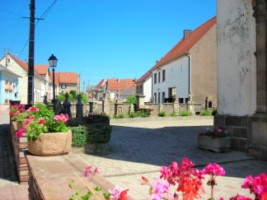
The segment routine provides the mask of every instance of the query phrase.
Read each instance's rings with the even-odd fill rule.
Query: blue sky
[[[35,30],[35,64],[46,64],[49,57],[52,53],[58,58],[58,65],[55,71],[73,71],[80,74],[82,90],[87,86],[96,85],[101,79],[110,78],[139,78],[148,70],[180,40],[184,29],[195,29],[209,19],[216,15],[216,0],[98,0],[36,0],[35,18],[42,16],[52,3],[53,5],[44,16],[44,20],[38,21]],[[8,49],[10,53],[17,56],[22,60],[28,59],[29,19],[22,17],[28,17],[30,0],[1,0],[0,9],[0,24],[1,28],[0,47],[0,56],[4,56],[4,50]]]

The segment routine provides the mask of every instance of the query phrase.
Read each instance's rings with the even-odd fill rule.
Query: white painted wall
[[[150,76],[147,78],[146,79],[143,84],[143,95],[145,96],[144,98],[144,102],[149,102],[151,101],[152,89],[152,77]]]
[[[256,109],[256,60],[254,54],[256,50],[255,37],[256,39],[255,26],[255,20],[252,15],[253,13],[251,3],[252,0],[217,0],[217,32],[218,54],[218,114],[241,116],[252,115]]]
[[[155,70],[151,73],[154,80],[154,76],[155,72],[157,75],[159,70],[161,75],[161,80],[159,84],[158,81],[158,76],[157,79],[157,83],[155,84],[153,79],[152,81],[153,86],[152,89],[152,94],[154,98],[154,93],[157,93],[157,97],[159,92],[160,92],[162,96],[162,92],[165,92],[165,98],[169,98],[168,90],[171,86],[176,88],[176,100],[179,98],[188,98],[188,58],[185,56],[183,56],[172,62],[160,67],[160,69]],[[165,68],[166,78],[166,79],[163,83],[162,78],[162,72]],[[156,103],[162,103],[162,97],[160,102],[158,102],[158,97]]]

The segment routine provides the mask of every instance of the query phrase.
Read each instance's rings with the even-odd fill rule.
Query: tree
[[[136,104],[136,96],[128,96],[125,102],[128,103]]]

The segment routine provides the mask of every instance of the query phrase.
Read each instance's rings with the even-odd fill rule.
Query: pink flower
[[[230,198],[230,200],[253,200],[251,198],[247,197],[246,197],[242,195],[237,194],[236,196]]]
[[[59,114],[61,115],[56,115],[54,118],[55,121],[65,123],[69,120],[69,118],[68,114]]]
[[[99,167],[95,167],[95,169],[93,170],[94,167],[89,165],[90,166],[87,166],[84,172],[84,176],[86,177],[91,174],[93,174],[93,175],[97,173],[100,173],[99,169],[97,168]]]
[[[43,118],[40,118],[39,121],[40,124],[43,124],[47,121]]]
[[[208,164],[201,172],[204,174],[206,174],[214,176],[221,176],[225,175],[225,171],[221,166],[216,163],[210,163],[212,164]]]
[[[151,200],[161,200],[159,199],[166,197],[164,196],[169,195],[169,185],[170,187],[169,183],[166,183],[162,182],[160,178],[156,179],[156,184],[152,184],[151,186],[152,192],[151,197],[150,195]]]
[[[92,174],[91,168],[92,170],[93,166],[89,166],[91,165],[87,166],[84,172],[84,176],[86,177],[90,174]]]
[[[22,128],[20,128],[16,133],[17,137],[21,138],[24,134],[25,130]]]
[[[33,106],[29,108],[28,107],[27,112],[38,112],[39,110],[37,107]]]
[[[250,189],[250,193],[254,193],[259,200],[261,200],[267,197],[267,174],[261,173],[261,174],[253,178],[252,176],[248,176],[246,177],[244,182],[242,186],[242,188],[246,188]]]
[[[126,196],[128,190],[123,190],[125,189],[119,188],[117,185],[114,189],[110,190],[107,191],[109,192],[111,196],[110,197],[111,200],[119,200],[125,198],[123,199],[128,199],[124,197]]]
[[[32,122],[35,117],[32,115],[30,116],[26,119],[24,119],[24,123],[27,125]]]

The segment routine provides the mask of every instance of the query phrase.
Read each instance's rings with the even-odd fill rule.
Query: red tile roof
[[[73,72],[58,72],[59,74],[59,83],[62,84],[60,83],[74,84],[78,84],[79,82],[79,77],[77,73]]]
[[[180,40],[159,62],[155,63],[157,64],[151,69],[156,69],[161,66],[169,62],[186,53],[206,34],[216,23],[216,17],[214,17],[210,19],[190,33],[189,33],[187,37]]]
[[[123,90],[131,88],[135,88],[135,79],[109,79],[107,80],[108,90],[111,91]]]
[[[148,71],[141,77],[137,80],[136,81],[137,84],[142,82],[151,75],[152,71],[151,69]],[[153,67],[152,66],[152,68],[153,68]]]
[[[48,65],[41,65],[35,64],[34,67],[37,72],[41,75],[46,75],[48,71]]]
[[[105,79],[103,79],[97,84],[96,89],[99,89],[104,86],[105,82]]]
[[[36,74],[45,75],[48,71],[48,65],[41,65],[35,64],[34,67],[35,74],[38,73]],[[15,60],[16,63],[21,66],[24,70],[28,72],[28,63],[25,62],[20,60],[15,56],[9,53],[7,54],[14,60]]]
[[[79,82],[79,77],[77,73],[73,72],[55,72],[55,85],[58,86],[60,84],[78,84]],[[50,79],[52,83],[53,80],[53,73],[50,73]]]

